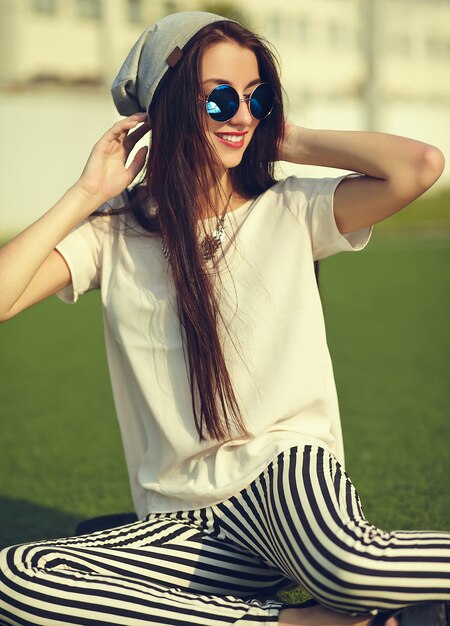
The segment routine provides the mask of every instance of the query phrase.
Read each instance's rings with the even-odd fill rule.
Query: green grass
[[[130,509],[131,505],[123,456],[106,368],[98,294],[88,294],[75,306],[64,305],[52,298],[24,312],[0,328],[0,354],[3,384],[0,393],[2,419],[0,469],[0,545],[23,540],[73,533],[77,521],[88,516]]]
[[[450,238],[441,237],[394,237],[376,233],[368,249],[360,254],[340,254],[321,263],[321,289],[340,402],[347,456],[347,469],[361,496],[367,518],[382,528],[419,528],[450,529],[449,456],[450,426],[450,331]],[[0,327],[0,354],[2,373],[0,403],[2,416],[0,468],[0,546],[33,539],[71,534],[77,522],[86,517],[131,509],[127,476],[107,377],[98,294],[88,294],[75,306],[63,305],[53,298],[27,311]],[[297,602],[298,591],[286,597]]]
[[[401,231],[410,232],[419,229],[421,233],[428,231],[450,233],[450,188],[441,188],[440,190],[427,193],[409,205],[406,210],[401,211],[377,225],[377,231],[384,233],[391,232],[395,234]]]
[[[450,239],[385,239],[376,237],[371,247],[358,255],[339,255],[324,264],[323,298],[328,320],[328,335],[334,363],[347,449],[348,470],[363,497],[367,516],[377,525],[387,528],[450,528],[450,497],[448,486],[450,471],[449,443],[450,439],[450,376],[450,280],[448,272],[450,257]]]

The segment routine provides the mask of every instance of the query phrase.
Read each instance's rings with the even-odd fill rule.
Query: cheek
[[[213,133],[219,128],[220,124],[212,119],[206,112],[207,111],[203,108],[202,107],[201,114],[201,121],[202,127],[209,133]]]
[[[205,113],[205,118],[207,118],[203,120],[203,127],[207,138],[211,143],[214,139],[214,134],[218,129],[218,124],[212,120]]]
[[[259,120],[254,120],[254,124],[249,128],[249,132],[248,134],[249,138],[249,142],[251,141],[257,128],[259,125]]]

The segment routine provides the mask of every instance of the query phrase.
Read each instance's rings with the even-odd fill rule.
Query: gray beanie
[[[113,83],[111,91],[115,105],[119,113],[127,116],[139,112],[148,112],[151,103],[157,87],[168,69],[176,65],[182,56],[182,49],[194,35],[203,27],[216,21],[228,19],[208,12],[180,12],[166,16],[147,28],[143,33],[130,51]]]

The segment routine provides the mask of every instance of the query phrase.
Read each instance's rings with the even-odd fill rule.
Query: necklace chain
[[[214,231],[210,234],[206,234],[201,241],[199,245],[204,261],[210,261],[215,255],[217,251],[222,244],[225,238],[225,220],[232,198],[232,191],[229,196],[223,213],[217,222],[217,225]],[[161,245],[161,249],[166,259],[169,260],[169,251],[164,237],[162,237]]]

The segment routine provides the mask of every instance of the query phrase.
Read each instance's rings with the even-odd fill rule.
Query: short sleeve
[[[286,181],[287,204],[298,221],[303,222],[309,232],[314,260],[322,259],[342,251],[357,251],[363,249],[371,238],[372,226],[351,233],[341,234],[336,224],[333,207],[334,195],[336,188],[347,175],[335,178],[309,178],[289,177]],[[358,176],[356,173],[349,176]]]
[[[56,246],[56,250],[63,256],[69,268],[71,275],[71,284],[55,294],[65,303],[75,303],[80,295],[100,287],[103,257],[103,253],[107,241],[111,245],[110,239],[112,231],[113,216],[108,213],[117,209],[125,207],[128,203],[128,195],[126,189],[121,194],[105,203],[98,211],[100,215],[86,220],[74,229]]]
[[[58,251],[64,258],[69,268],[71,275],[71,284],[55,294],[63,301],[67,303],[75,303],[79,296],[91,290],[99,288],[100,284],[101,254],[105,239],[108,235],[110,218],[105,216],[85,221],[69,233],[56,247]]]

